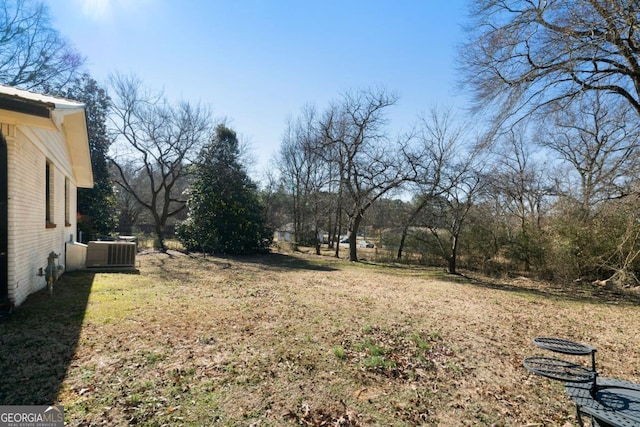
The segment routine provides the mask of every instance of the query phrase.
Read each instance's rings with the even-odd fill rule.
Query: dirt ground
[[[566,338],[596,346],[600,375],[640,382],[640,312],[636,296],[620,294],[587,284],[556,285],[520,278],[503,283],[477,277],[449,276],[438,270],[389,264],[351,263],[326,256],[292,253],[243,258],[205,257],[172,252],[140,254],[139,274],[98,273],[65,274],[53,296],[38,295],[28,301],[9,322],[0,325],[4,354],[0,360],[8,380],[19,387],[0,386],[1,404],[45,404],[51,395],[57,404],[64,404],[68,425],[192,425],[415,426],[420,425],[575,426],[575,410],[560,383],[537,377],[523,368],[522,359],[533,355],[554,355],[534,347],[531,340],[539,335]],[[59,360],[54,353],[33,358],[39,344],[24,345],[40,326],[46,314],[49,329],[38,333],[67,339],[72,350]],[[31,386],[54,374],[59,379],[48,388]],[[51,371],[41,370],[42,360],[49,360]],[[47,312],[52,305],[72,308]],[[588,360],[573,356],[568,359],[586,364]]]

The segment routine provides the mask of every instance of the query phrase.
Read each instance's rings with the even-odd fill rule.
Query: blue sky
[[[288,116],[296,115],[305,104],[315,104],[320,110],[345,90],[378,86],[383,86],[399,94],[400,99],[390,115],[393,132],[411,126],[419,114],[435,105],[459,107],[464,106],[464,97],[457,93],[455,66],[456,46],[464,39],[461,28],[466,18],[466,0],[379,1],[375,0],[312,1],[307,0],[48,0],[54,26],[87,58],[86,65],[93,78],[104,83],[111,72],[133,73],[142,79],[149,88],[162,89],[170,100],[200,101],[210,106],[215,117],[226,117],[229,123],[250,145],[256,162],[251,174],[273,166],[272,158],[278,149]]]

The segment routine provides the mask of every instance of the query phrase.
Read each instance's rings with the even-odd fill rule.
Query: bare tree
[[[325,112],[320,123],[323,139],[319,149],[331,155],[331,161],[337,165],[336,171],[341,183],[340,188],[344,198],[344,206],[348,219],[349,249],[349,257],[351,261],[358,261],[356,242],[357,234],[365,213],[373,203],[384,195],[397,188],[408,179],[412,170],[407,170],[404,155],[408,141],[391,140],[386,129],[387,121],[385,115],[387,109],[396,103],[398,97],[383,90],[375,90],[371,89],[345,93],[339,102],[333,103]]]
[[[164,239],[164,229],[168,218],[175,216],[186,207],[186,199],[183,193],[185,182],[190,166],[204,144],[211,135],[211,120],[208,110],[200,104],[194,105],[187,102],[171,105],[159,94],[154,94],[143,88],[141,80],[131,76],[114,75],[110,81],[114,92],[111,121],[112,131],[115,141],[113,155],[111,159],[118,172],[115,177],[117,185],[136,199],[152,216],[159,248],[165,250]],[[144,178],[145,185],[130,181],[131,176]],[[129,167],[134,174],[126,173]]]
[[[313,244],[318,254],[320,249],[318,238],[320,227],[320,220],[328,215],[320,201],[321,192],[327,187],[329,178],[327,165],[316,149],[322,136],[316,128],[317,121],[316,112],[313,107],[308,106],[302,109],[301,115],[295,119],[290,119],[280,149],[279,162],[281,175],[292,199],[291,209],[292,213],[295,239],[296,243]]]
[[[436,240],[439,249],[448,266],[448,273],[457,275],[457,265],[460,237],[469,212],[486,186],[486,178],[483,174],[477,150],[467,154],[461,155],[461,160],[447,166],[443,171],[442,186],[444,190],[441,197],[432,198],[427,209],[423,211],[424,224]]]
[[[411,162],[415,172],[415,177],[409,184],[409,190],[413,195],[413,208],[409,214],[403,222],[402,232],[396,258],[401,259],[409,228],[414,225],[416,219],[426,207],[448,190],[447,185],[454,185],[454,180],[443,181],[443,174],[447,168],[451,166],[459,154],[463,142],[464,132],[463,127],[453,126],[454,118],[451,110],[440,111],[434,106],[426,116],[421,117],[421,127],[417,134],[417,149]]]
[[[598,93],[583,97],[569,108],[554,112],[552,116],[552,126],[541,126],[539,143],[560,156],[561,160],[570,166],[569,174],[578,177],[578,189],[564,187],[564,194],[572,194],[580,203],[583,214],[588,216],[594,205],[609,199],[623,197],[631,192],[630,182],[639,165],[638,152],[640,148],[640,134],[638,130],[638,117],[627,103],[605,103],[602,99],[605,95]],[[572,182],[564,176],[562,182]]]
[[[547,212],[549,197],[556,192],[545,175],[546,165],[536,160],[533,146],[525,126],[517,126],[504,134],[498,144],[498,148],[495,158],[494,170],[488,178],[489,193],[488,198],[492,199],[494,208],[500,216],[506,217],[506,224],[516,223],[509,228],[510,242],[512,247],[511,254],[517,257],[519,262],[523,262],[525,271],[529,271],[535,254],[540,254],[542,249],[534,237],[540,234],[542,219]]]
[[[553,103],[565,105],[587,90],[611,94],[625,100],[640,115],[640,36],[639,32],[640,2],[624,0],[512,0],[479,0],[471,3],[471,14],[475,18],[469,27],[469,40],[461,50],[462,60],[461,67],[467,84],[473,90],[477,107],[492,111],[500,123],[509,117],[521,116]]]
[[[51,25],[48,9],[44,3],[36,0],[3,0],[0,5],[0,82],[7,85],[21,87],[25,89],[34,89],[49,93],[56,92],[71,82],[85,60],[60,35]]]
[[[493,192],[501,198],[501,203],[506,211],[516,218],[523,229],[527,223],[539,226],[543,215],[544,201],[545,196],[554,191],[545,181],[543,174],[546,166],[535,160],[532,145],[522,128],[520,133],[513,128],[501,141],[496,158],[495,170],[492,174],[490,181]]]

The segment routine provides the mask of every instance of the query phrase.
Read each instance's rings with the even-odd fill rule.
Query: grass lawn
[[[600,374],[640,382],[640,305],[629,297],[606,293],[593,285],[562,287],[521,279],[502,284],[449,276],[435,269],[365,263],[351,263],[326,256],[278,254],[246,258],[192,257],[173,252],[141,254],[139,274],[97,273],[66,273],[58,283],[52,296],[44,292],[32,296],[8,322],[0,323],[0,404],[63,404],[68,425],[194,425],[411,426],[422,425],[575,426],[575,411],[561,384],[531,375],[521,366],[524,356],[550,354],[535,348],[530,340],[538,335],[569,338],[596,346]]]

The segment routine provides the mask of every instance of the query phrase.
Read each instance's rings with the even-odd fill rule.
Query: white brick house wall
[[[45,278],[37,275],[39,269],[46,267],[48,254],[52,251],[60,255],[58,262],[65,265],[65,242],[76,237],[76,187],[70,172],[70,159],[64,148],[64,141],[60,133],[49,130],[38,132],[23,131],[23,126],[17,126],[15,138],[6,137],[8,148],[9,177],[8,181],[9,252],[14,254],[13,261],[9,266],[9,283],[14,285],[9,290],[9,295],[16,305],[22,303],[28,295],[41,289],[46,285]],[[54,227],[48,229],[45,220],[45,174],[47,160],[51,165],[53,196],[52,202]],[[69,180],[69,201],[70,209],[69,222],[65,223],[65,177]]]
[[[51,107],[51,120],[0,109],[0,129],[7,143],[8,243],[8,287],[9,297],[17,307],[31,294],[47,286],[45,277],[37,274],[46,268],[48,255],[52,251],[59,255],[57,263],[65,265],[65,242],[76,239],[77,188],[79,179],[85,188],[92,185],[92,180],[83,104],[68,102],[62,115],[57,115],[55,102]],[[51,225],[46,222],[46,180],[47,161],[50,165]],[[80,115],[66,122],[71,113]],[[59,99],[44,97],[55,101]]]

